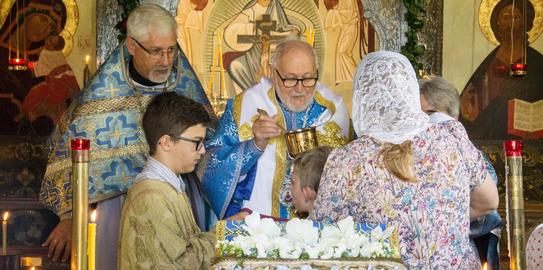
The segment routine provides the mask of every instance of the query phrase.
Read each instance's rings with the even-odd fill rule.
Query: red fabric
[[[266,215],[260,214],[260,218],[270,218],[274,220],[274,221],[283,222],[287,222],[289,219],[275,217]],[[247,208],[243,208],[239,211],[242,212],[246,212],[250,214],[252,214],[253,211],[251,209]]]

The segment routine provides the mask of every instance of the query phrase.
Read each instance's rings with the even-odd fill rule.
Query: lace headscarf
[[[419,88],[416,76],[410,62],[402,55],[398,53],[385,51],[371,53],[365,56],[358,66],[353,87],[353,107],[352,114],[354,128],[358,136],[367,135],[379,140],[395,144],[400,144],[410,139],[430,125],[428,116],[421,110]]]

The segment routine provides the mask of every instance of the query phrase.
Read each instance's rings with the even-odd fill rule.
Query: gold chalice
[[[295,158],[300,154],[304,152],[318,147],[318,144],[316,132],[316,127],[309,127],[307,128],[293,130],[285,132],[285,136],[288,152],[290,157]]]

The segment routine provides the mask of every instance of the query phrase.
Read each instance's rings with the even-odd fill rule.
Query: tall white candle
[[[2,223],[2,240],[3,238],[2,247],[2,255],[6,255],[7,253],[7,221],[9,216],[9,212],[7,211],[5,212],[4,213]]]

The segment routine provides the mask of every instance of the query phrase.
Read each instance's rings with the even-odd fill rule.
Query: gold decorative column
[[[526,269],[526,259],[525,250],[526,246],[525,231],[524,204],[523,188],[522,165],[522,159],[523,141],[510,140],[504,142],[504,147],[506,158],[505,168],[506,172],[506,203],[508,246],[510,261],[510,270],[522,270]]]
[[[82,138],[71,139],[72,176],[72,231],[71,270],[87,270],[87,250],[88,200],[88,170],[90,143],[90,140]]]

